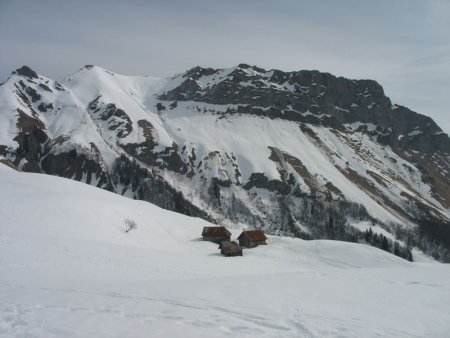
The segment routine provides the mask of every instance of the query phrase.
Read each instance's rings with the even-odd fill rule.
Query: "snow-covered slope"
[[[133,200],[77,182],[51,176],[17,172],[0,164],[0,321],[0,337],[173,337],[178,336],[191,337],[234,336],[251,337],[447,337],[450,332],[448,317],[450,308],[449,265],[433,263],[411,263],[367,245],[321,240],[315,241],[269,236],[268,245],[245,250],[243,257],[226,258],[219,255],[217,244],[200,241],[202,227],[210,224],[205,221],[165,210],[146,202]],[[125,232],[126,220],[136,221],[137,229]],[[231,229],[235,238],[239,233],[239,229]]]
[[[370,243],[380,247],[384,239],[397,238],[403,247],[401,256],[407,257],[409,248],[417,246],[443,261],[450,261],[450,140],[431,119],[391,103],[377,83],[367,80],[349,80],[314,71],[283,72],[244,65],[218,70],[197,67],[168,79],[119,75],[97,66],[87,65],[59,83],[41,76],[25,66],[15,71],[0,87],[0,155],[24,171],[40,172],[74,179],[127,196],[152,202],[167,209],[198,216],[219,224],[261,227],[273,234],[282,234],[305,238],[325,238]],[[362,222],[377,223],[382,239],[368,239],[358,226]],[[396,252],[393,240],[383,246],[387,251]]]

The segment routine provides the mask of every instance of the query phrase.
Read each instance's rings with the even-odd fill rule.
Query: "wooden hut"
[[[224,241],[220,243],[219,248],[221,250],[221,254],[227,257],[234,256],[242,256],[242,249],[236,242],[232,241]]]
[[[222,242],[223,241],[230,241],[231,237],[231,232],[223,226],[218,226],[214,227],[204,227],[202,232],[202,236],[204,241],[209,241],[214,242],[218,244]]]
[[[243,231],[239,237],[238,236],[239,244],[239,245],[244,247],[251,248],[255,247],[259,245],[264,245],[268,244],[266,242],[267,238],[262,230],[246,230],[248,231]]]

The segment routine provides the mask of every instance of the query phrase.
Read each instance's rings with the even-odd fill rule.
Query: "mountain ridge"
[[[263,227],[269,232],[308,238],[326,238],[361,241],[363,237],[356,224],[367,221],[387,229],[392,233],[392,243],[397,239],[406,246],[428,246],[434,239],[440,243],[434,254],[444,261],[450,244],[449,198],[450,138],[429,118],[392,103],[379,84],[372,80],[351,80],[316,71],[282,72],[242,64],[228,69],[195,68],[166,79],[118,75],[100,67],[88,65],[59,82],[41,76],[26,66],[18,69],[0,86],[0,116],[3,127],[0,131],[0,155],[23,170],[68,177],[134,198],[147,200],[168,209],[199,216],[220,224],[235,223]]]

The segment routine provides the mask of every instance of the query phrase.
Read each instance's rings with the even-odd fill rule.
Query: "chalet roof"
[[[204,227],[202,232],[202,236],[215,237],[227,237],[231,236],[231,232],[229,230],[222,226],[218,226],[214,227]]]
[[[219,248],[220,249],[238,249],[241,247],[234,241],[224,241],[220,243]]]
[[[265,241],[267,238],[262,230],[246,230],[248,231],[243,231],[238,238],[239,239],[244,236],[245,237],[250,241]]]

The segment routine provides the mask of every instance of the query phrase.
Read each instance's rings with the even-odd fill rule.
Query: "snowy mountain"
[[[0,87],[0,156],[23,171],[45,173],[74,179],[130,197],[149,201],[167,209],[203,218],[218,224],[263,227],[268,233],[307,238],[324,238],[369,243],[410,259],[408,248],[417,247],[442,261],[450,261],[450,138],[429,118],[392,103],[378,83],[368,80],[350,80],[315,71],[284,72],[243,65],[227,69],[206,69],[197,67],[168,79],[123,76],[89,64],[60,82],[43,77],[25,66],[15,71]]]
[[[448,318],[450,300],[450,266],[433,262],[412,263],[367,245],[325,240],[306,240],[268,235],[268,245],[245,250],[242,257],[226,258],[220,255],[217,244],[200,240],[202,227],[212,225],[204,220],[168,211],[146,202],[134,200],[75,181],[47,175],[18,172],[0,163],[0,312],[0,337],[218,337],[234,335],[244,337],[447,337],[450,330]],[[126,233],[127,221],[134,221],[138,227]],[[241,233],[237,226],[231,229],[234,239]]]

